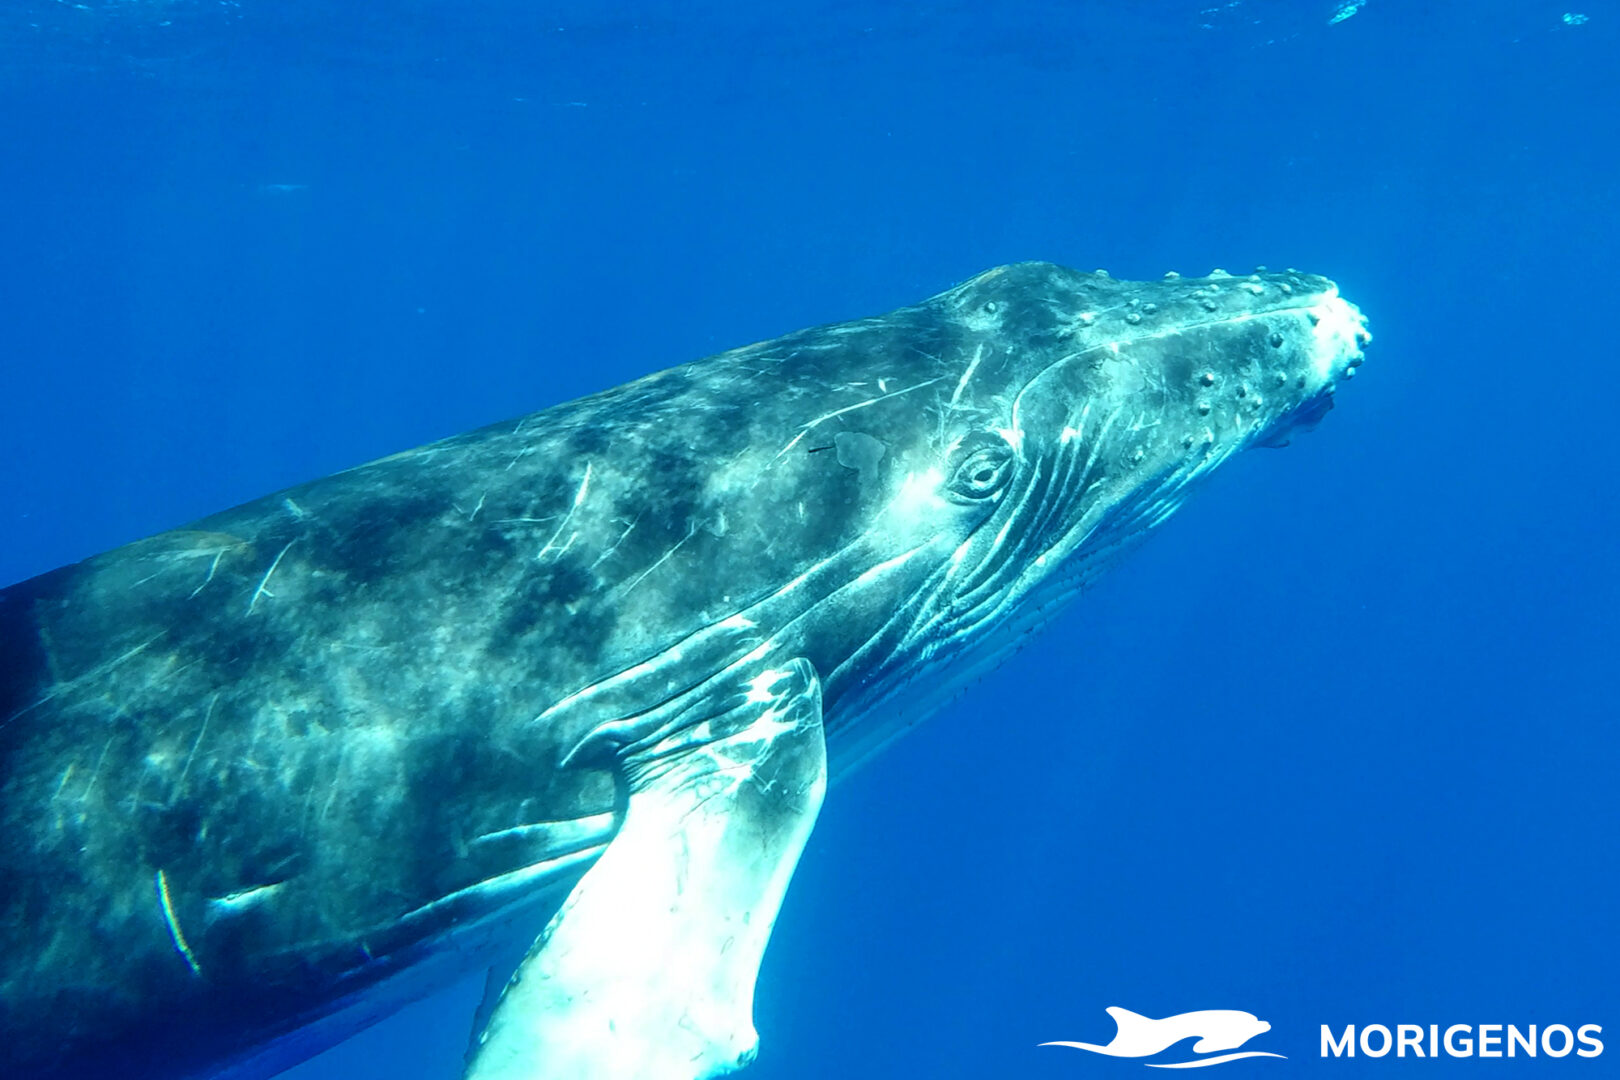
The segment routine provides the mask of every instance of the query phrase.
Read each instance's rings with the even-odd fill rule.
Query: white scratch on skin
[[[319,815],[319,820],[324,821],[328,816],[338,796],[341,784],[342,774],[345,768],[348,751],[346,746],[340,753],[333,772],[333,778],[327,798]]]
[[[59,798],[66,784],[73,774],[76,768],[77,762],[70,764],[64,772],[54,793],[51,801],[54,802]]]
[[[183,793],[185,781],[198,749],[205,733],[220,694],[216,693],[211,699],[198,733],[184,763],[181,773],[176,782],[176,795]]]
[[[573,515],[583,503],[587,495],[592,471],[592,464],[587,461],[582,480],[570,507],[552,535],[536,556],[537,560],[544,558],[555,549],[559,555],[567,551],[578,534],[576,530],[569,539],[560,549],[555,547],[557,539],[568,525]]]
[[[879,403],[886,400],[918,390],[942,381],[945,377],[940,376],[914,385],[829,412],[803,425],[799,433],[785,446],[778,452],[774,460],[779,459],[790,450],[813,428],[829,419]]]
[[[257,906],[280,889],[282,883],[278,882],[267,885],[252,887],[233,892],[221,897],[211,898],[208,903],[212,915],[230,915],[239,913]]]
[[[114,740],[114,736],[109,736],[98,759],[91,778],[78,798],[80,803],[87,801],[96,784],[101,769],[110,750],[111,745]]]
[[[283,500],[285,506],[295,519],[300,520],[304,520],[309,516],[307,511],[302,508],[289,497]]]
[[[639,522],[639,516],[630,522],[616,540],[597,557],[591,564],[590,568],[594,569],[599,564],[613,554]]]
[[[377,653],[386,653],[391,651],[392,646],[368,644],[335,640],[330,643],[332,649],[347,649]]]
[[[215,554],[204,582],[201,584],[189,594],[188,599],[193,598],[199,594],[213,579],[220,561],[226,549],[222,548],[215,553]]]
[[[949,401],[949,406],[954,407],[958,404],[959,399],[983,358],[984,346],[980,344],[976,346],[974,356],[962,374]]]
[[[175,916],[171,900],[169,887],[165,871],[159,868],[155,877],[156,889],[174,946],[194,974],[200,976],[200,968],[190,947],[183,934]]]
[[[296,541],[294,540],[285,545],[275,558],[259,584],[250,600],[247,613],[252,614],[259,596],[268,596],[274,598],[274,594],[267,589],[268,582],[287,552]]]
[[[619,592],[620,597],[626,594],[666,561],[674,555],[677,550],[694,536],[697,530],[696,525],[691,525],[687,535],[668,549],[663,555],[640,574],[620,587]]]
[[[803,439],[808,432],[808,427],[800,431],[789,443],[780,450],[773,460],[779,459],[793,448],[797,443]]]
[[[587,461],[585,470],[580,487],[576,494],[573,504],[573,508],[578,508],[585,500],[588,490],[592,469],[591,463]]]
[[[474,520],[484,505],[487,497],[487,492],[481,494],[477,503],[473,509],[468,515],[467,520],[470,522]]]
[[[165,635],[160,632],[140,644],[130,649],[120,656],[68,682],[55,684],[49,691],[33,702],[0,721],[1,728],[38,707],[47,703],[85,683],[110,673],[113,669],[141,653]]]

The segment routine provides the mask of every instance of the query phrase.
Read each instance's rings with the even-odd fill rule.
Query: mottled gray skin
[[[172,1077],[219,1066],[371,994],[375,1001],[319,1037],[248,1067],[262,1074],[341,1036],[422,989],[386,990],[394,976],[433,961],[436,982],[492,963],[506,939],[528,940],[611,837],[626,797],[615,751],[636,736],[636,717],[754,650],[809,659],[820,678],[834,771],[871,751],[1010,651],[1111,555],[1168,516],[1192,482],[1236,449],[1319,417],[1334,381],[1360,361],[1353,343],[1324,370],[1310,308],[1332,285],[1301,273],[1130,283],[1033,262],[994,270],[920,305],[873,318],[790,334],[292,489],[0,592],[0,1072],[8,1076],[117,1075]]]

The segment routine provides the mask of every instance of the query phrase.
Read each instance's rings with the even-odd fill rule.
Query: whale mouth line
[[[1327,393],[1319,393],[1291,411],[1280,416],[1253,441],[1256,447],[1273,449],[1287,447],[1295,436],[1314,430],[1334,407],[1334,397]]]

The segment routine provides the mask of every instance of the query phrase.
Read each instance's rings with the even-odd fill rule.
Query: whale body
[[[14,1077],[271,1075],[467,972],[490,973],[468,1069],[473,1078],[720,1076],[753,1058],[752,996],[761,953],[828,782],[927,716],[1014,650],[1117,555],[1147,535],[1231,454],[1314,425],[1363,356],[1364,320],[1327,279],[1292,271],[1137,282],[1032,262],[994,269],[913,307],[765,341],[296,487],[0,591],[0,1073]]]

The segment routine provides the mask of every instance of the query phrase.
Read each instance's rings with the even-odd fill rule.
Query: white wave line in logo
[[[1286,1058],[1286,1055],[1257,1051],[1246,1051],[1175,1063],[1160,1063],[1144,1062],[1148,1067],[1163,1068],[1195,1068],[1219,1064],[1245,1058],[1260,1057]]]

